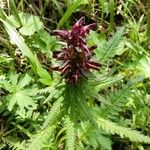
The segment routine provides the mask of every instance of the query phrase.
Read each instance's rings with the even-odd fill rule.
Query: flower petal
[[[92,69],[99,70],[101,66],[101,64],[93,61],[89,61],[86,63],[86,67],[90,69]]]
[[[90,24],[83,27],[83,31],[82,29],[80,34],[84,36],[86,35],[84,34],[88,34],[90,30],[95,28],[97,25],[96,23],[92,23],[94,24]]]
[[[82,23],[83,25],[85,21],[85,17],[81,17],[74,25],[73,28],[76,27],[74,28],[81,26],[82,26]]]
[[[54,35],[57,35],[64,39],[68,39],[69,33],[69,31],[65,30],[55,30],[51,33]]]
[[[68,72],[71,66],[69,64],[67,65],[62,68],[61,69],[61,75],[63,75],[67,72]]]

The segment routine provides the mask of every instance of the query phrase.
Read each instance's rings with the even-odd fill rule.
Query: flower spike
[[[53,35],[59,36],[62,40],[66,41],[67,45],[67,46],[62,49],[62,51],[57,51],[53,52],[53,58],[55,58],[62,61],[63,65],[60,67],[54,67],[54,70],[60,71],[61,72],[61,76],[65,78],[66,82],[71,83],[79,83],[81,79],[81,77],[83,77],[87,78],[88,71],[89,73],[91,69],[98,70],[100,69],[101,65],[101,64],[91,60],[91,58],[94,54],[93,50],[97,48],[97,46],[96,45],[89,47],[87,44],[86,37],[88,33],[89,35],[90,30],[96,27],[96,25],[95,23],[84,26],[82,25],[85,23],[85,19],[86,18],[82,17],[73,25],[72,30],[55,30],[53,31]]]

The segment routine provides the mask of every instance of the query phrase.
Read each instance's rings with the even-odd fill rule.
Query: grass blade
[[[2,21],[7,32],[10,37],[10,38],[17,46],[22,52],[24,56],[28,57],[29,60],[32,66],[32,67],[37,74],[41,77],[40,81],[43,83],[48,85],[51,84],[51,77],[49,73],[44,69],[43,69],[41,65],[36,57],[29,48],[23,40],[23,39],[19,34],[10,24],[5,21],[1,19],[0,20]]]
[[[57,28],[61,27],[68,19],[71,15],[77,8],[80,4],[81,4],[82,0],[74,0],[69,6],[66,12],[61,19],[58,24]]]

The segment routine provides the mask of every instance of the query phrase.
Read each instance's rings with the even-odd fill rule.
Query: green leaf
[[[140,142],[149,143],[150,145],[150,137],[148,136],[146,136],[139,132],[140,131],[132,130],[132,129],[117,125],[117,124],[108,120],[106,120],[102,118],[97,118],[97,122],[100,128],[101,128],[107,132],[113,134],[117,134],[122,138],[128,138],[132,141],[136,142]]]
[[[37,58],[32,52],[26,44],[23,39],[18,33],[10,24],[5,21],[1,19],[1,20],[3,23],[7,32],[9,35],[11,39],[18,47],[22,52],[23,54],[24,55],[29,58],[31,64],[36,74],[37,73],[41,78],[40,82],[41,80],[42,82],[43,83],[49,85],[51,84],[51,77],[49,73],[44,69],[42,67]]]
[[[10,81],[13,85],[17,85],[19,76],[20,75],[11,73],[9,76]]]
[[[73,12],[77,9],[79,5],[81,5],[82,2],[83,4],[83,0],[73,0],[72,2],[68,7],[66,12],[61,19],[58,24],[58,27],[60,27],[66,22]]]
[[[75,142],[76,136],[75,131],[74,124],[68,116],[65,118],[65,122],[66,136],[66,148],[69,150],[75,150]]]
[[[142,57],[139,61],[139,62],[136,67],[137,67],[140,71],[145,77],[146,78],[150,78],[150,57],[144,56],[146,57]]]
[[[40,131],[36,134],[31,137],[31,138],[25,146],[23,150],[42,150],[43,147],[44,149],[45,144],[49,139],[50,140],[50,136],[51,137],[53,132],[56,127],[57,126],[52,125],[45,128],[45,129]],[[50,141],[49,141],[49,145],[51,145],[51,141]]]
[[[62,100],[63,102],[63,98],[61,96],[53,105],[49,113],[48,112],[48,116],[47,116],[45,121],[42,126],[42,129],[46,128],[46,126],[47,128],[49,124],[55,120],[53,119],[57,119],[55,118],[60,114],[62,105],[63,105]]]
[[[32,79],[28,74],[24,74],[26,75],[21,79],[20,80],[18,84],[18,87],[21,89],[30,83]]]
[[[102,81],[98,82],[98,85],[96,87],[97,91],[102,90],[105,88],[106,88],[112,85],[112,84],[122,80],[123,78],[123,76],[121,75],[113,77],[108,77],[108,78]]]
[[[13,13],[14,20],[16,20],[21,27],[22,23],[22,22],[17,10],[16,5],[14,0],[9,0],[8,2],[11,9],[12,15]]]
[[[13,108],[15,104],[17,104],[21,110],[26,109],[24,108],[31,109],[35,109],[36,107],[36,105],[32,97],[28,96],[27,93],[25,93],[24,91],[20,91],[15,93],[8,98],[10,98],[8,108],[10,112]]]
[[[116,54],[116,50],[122,38],[123,33],[124,31],[124,27],[120,27],[118,30],[113,36],[110,40],[103,45],[103,52],[101,56],[101,62],[103,63],[107,61],[108,61],[108,59],[112,57]]]
[[[10,63],[11,60],[14,60],[8,56],[4,54],[0,54],[0,64],[6,64]]]
[[[88,43],[92,45],[96,44],[98,46],[95,52],[96,53],[96,57],[99,59],[100,63],[105,64],[105,62],[107,62],[113,57],[117,54],[122,53],[120,52],[118,53],[118,47],[120,48],[121,46],[119,45],[122,39],[122,38],[124,31],[124,27],[120,27],[114,35],[107,41],[105,40],[105,36],[101,34],[100,35],[93,31],[90,32],[89,39]],[[122,49],[121,47],[121,51],[124,51],[123,47]],[[124,47],[124,42],[123,45]]]
[[[50,36],[50,34],[43,30],[39,30],[41,31],[37,33],[32,36],[32,45],[33,47],[41,49],[44,53],[47,52],[48,54],[57,49],[61,49],[58,47],[58,41],[54,36]]]
[[[35,33],[37,31],[38,31],[43,28],[43,25],[38,16],[36,16],[29,14],[21,12],[22,13],[18,13],[19,16],[21,20],[22,26],[20,26],[20,24],[17,19],[16,21],[13,15],[12,15],[8,17],[7,18],[13,23],[16,28],[22,27],[19,29],[19,32],[23,35],[27,35],[25,36],[30,35],[31,35]]]

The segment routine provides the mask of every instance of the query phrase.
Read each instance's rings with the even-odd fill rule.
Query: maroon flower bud
[[[66,82],[72,83],[76,83],[80,82],[81,76],[88,78],[87,77],[88,72],[90,72],[90,69],[99,70],[102,64],[92,61],[91,58],[94,53],[93,50],[98,47],[96,45],[89,47],[88,46],[86,43],[86,35],[89,34],[90,30],[96,27],[96,24],[94,23],[89,25],[83,26],[83,25],[85,21],[84,17],[83,17],[77,21],[74,26],[73,26],[71,31],[67,30],[55,30],[53,31],[53,35],[58,35],[60,38],[61,39],[67,42],[67,47],[63,48],[62,51],[57,51],[53,52],[53,58],[55,58],[62,61],[63,65],[64,66],[58,67],[54,67],[54,70],[60,71],[61,72],[61,76],[65,78]]]

